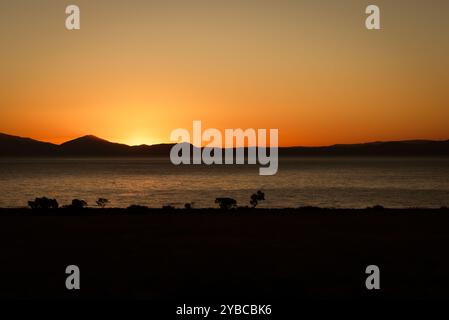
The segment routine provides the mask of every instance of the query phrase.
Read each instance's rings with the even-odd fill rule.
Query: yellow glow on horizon
[[[111,142],[117,142],[126,144],[131,146],[148,145],[152,145],[161,143],[160,139],[153,134],[152,134],[151,130],[147,129],[146,130],[140,127],[136,128],[132,128],[122,134],[121,133],[121,137],[117,137],[116,141]]]
[[[137,136],[122,141],[123,143],[131,146],[148,145],[159,144],[160,142],[147,137],[141,137]]]

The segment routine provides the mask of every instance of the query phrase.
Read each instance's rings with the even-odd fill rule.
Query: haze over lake
[[[208,166],[204,165],[176,166],[165,159],[35,159],[0,159],[0,207],[25,207],[28,200],[43,196],[56,198],[60,205],[69,204],[73,198],[85,199],[89,206],[95,206],[95,200],[100,197],[110,199],[110,207],[126,207],[132,204],[146,205],[152,207],[160,207],[164,205],[183,207],[185,202],[194,202],[194,207],[215,207],[214,201],[216,197],[232,197],[237,199],[239,205],[248,205],[250,194],[261,188],[266,194],[266,200],[261,207],[289,207],[308,206],[362,208],[378,204],[388,207],[439,207],[449,205],[449,159],[445,158],[280,158],[279,173],[273,176],[258,176],[258,165],[220,165]]]

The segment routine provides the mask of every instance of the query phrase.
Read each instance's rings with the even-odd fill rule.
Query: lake
[[[89,206],[95,206],[95,200],[100,197],[109,199],[111,207],[126,207],[132,204],[146,205],[152,207],[160,207],[164,205],[183,207],[185,202],[193,202],[195,207],[216,207],[214,201],[216,197],[234,197],[240,205],[248,205],[251,194],[260,189],[265,192],[266,201],[261,204],[262,207],[287,207],[310,206],[345,208],[362,208],[378,204],[388,207],[433,207],[449,206],[449,159],[445,158],[280,158],[278,174],[271,176],[260,176],[258,173],[259,165],[193,165],[175,166],[165,159],[0,159],[0,207],[25,207],[28,201],[38,197],[45,196],[57,199],[60,205],[69,204],[73,198],[85,199]]]

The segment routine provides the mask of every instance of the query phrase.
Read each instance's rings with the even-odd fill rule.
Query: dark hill
[[[124,156],[129,155],[131,147],[125,144],[113,143],[103,139],[97,137],[92,135],[88,135],[66,142],[60,145],[58,149],[58,154],[64,156]]]
[[[408,141],[377,142],[358,144],[342,144],[324,147],[293,147],[281,148],[279,154],[286,156],[449,156],[449,140],[443,141],[419,140],[410,140]]]
[[[0,133],[0,157],[26,157],[59,156],[114,157],[168,157],[173,144],[165,144],[130,146],[123,144],[110,142],[92,135],[88,135],[57,145]],[[321,147],[284,147],[279,149],[279,156],[449,156],[449,140],[443,141],[417,140],[404,141],[380,142],[357,144],[344,144]]]
[[[25,156],[50,156],[54,155],[58,147],[57,145],[49,143],[37,141],[29,138],[25,138],[4,134],[0,133],[0,157],[9,156],[16,156],[20,157]]]

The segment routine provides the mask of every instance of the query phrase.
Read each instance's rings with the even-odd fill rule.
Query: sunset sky
[[[0,132],[59,143],[88,133],[113,141],[133,144],[169,142],[170,132],[177,127],[191,129],[193,120],[201,120],[206,128],[278,128],[280,145],[322,145],[404,139],[449,139],[449,1],[382,0],[360,1],[228,0],[224,1],[120,0],[0,0]],[[65,30],[65,6],[76,3],[81,8],[81,31]],[[370,31],[365,28],[365,9],[370,3],[380,6],[382,31]]]

